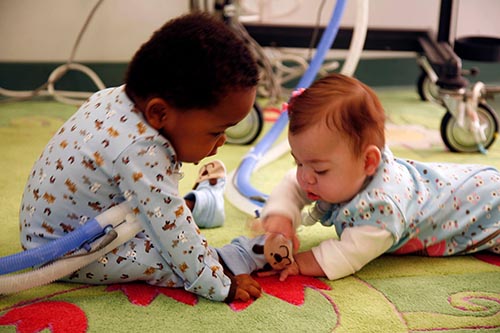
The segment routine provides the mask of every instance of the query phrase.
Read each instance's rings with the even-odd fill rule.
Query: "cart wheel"
[[[226,130],[227,143],[232,144],[246,145],[250,144],[255,141],[260,134],[262,130],[263,126],[263,115],[261,110],[257,103],[254,103],[253,107],[251,111],[244,119],[234,126],[231,127]]]
[[[453,152],[464,152],[468,153],[473,152],[478,152],[479,149],[472,133],[458,125],[454,116],[450,112],[446,112],[441,122],[440,130],[442,139],[449,150]],[[485,149],[489,148],[493,143],[497,137],[499,124],[498,117],[493,109],[488,104],[480,103],[477,109],[480,125],[486,127],[485,136],[486,134],[486,140],[483,145]]]
[[[417,87],[418,93],[422,101],[427,101],[442,105],[442,101],[439,94],[439,88],[428,76],[423,70],[418,79],[417,83]]]

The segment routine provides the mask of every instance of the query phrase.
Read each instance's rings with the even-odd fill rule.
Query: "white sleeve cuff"
[[[284,216],[292,220],[295,228],[296,228],[301,224],[302,218],[301,211],[305,204],[309,203],[309,201],[301,189],[297,182],[294,168],[286,174],[282,180],[273,190],[261,212],[261,216],[263,220],[268,216],[277,215]]]
[[[389,231],[373,226],[362,226],[346,229],[342,234],[340,240],[334,239],[330,239],[322,242],[316,247],[312,248],[313,255],[327,277],[331,280],[338,279],[353,274],[359,270],[365,265],[387,251],[393,244],[393,236]]]

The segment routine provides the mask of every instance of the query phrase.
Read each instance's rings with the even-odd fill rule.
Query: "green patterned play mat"
[[[282,284],[275,278],[260,279],[264,292],[263,297],[254,302],[229,304],[211,302],[177,289],[158,288],[140,284],[101,286],[56,283],[17,294],[0,297],[0,332],[205,332],[388,332],[500,332],[500,258],[495,256],[483,255],[476,257],[433,258],[382,256],[353,276],[335,281],[294,276]],[[20,250],[18,239],[18,212],[21,193],[32,164],[50,137],[76,107],[40,100],[0,105],[0,231],[0,256],[8,255]],[[428,161],[446,161],[491,164],[500,168],[500,142],[495,142],[487,154],[454,154],[446,151],[439,134],[439,124],[444,112],[441,107],[420,101],[413,89],[378,89],[388,116],[387,137],[393,151],[397,156]],[[221,246],[240,234],[248,235],[247,217],[228,202],[226,206],[227,221],[223,227],[204,231],[211,245]],[[252,184],[267,193],[292,164],[290,156],[284,156],[253,175]],[[303,248],[308,248],[335,234],[331,228],[315,226],[299,231]],[[229,171],[235,169],[250,147],[225,145],[217,157],[225,162]],[[187,191],[196,175],[197,167],[187,164],[181,192]],[[272,124],[266,123],[266,131]]]

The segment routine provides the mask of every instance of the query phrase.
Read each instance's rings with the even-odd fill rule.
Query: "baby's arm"
[[[263,223],[264,230],[268,233],[273,234],[281,234],[287,239],[292,240],[293,247],[294,251],[298,250],[300,244],[293,225],[293,221],[289,218],[285,216],[279,215],[270,215],[272,216],[267,216]]]
[[[300,187],[297,182],[295,174],[295,169],[289,171],[276,187],[272,191],[263,209],[261,214],[264,230],[269,233],[278,233],[282,234],[293,242],[294,251],[298,249],[299,243],[294,230],[300,225],[302,219],[301,214],[302,209],[309,201]]]
[[[392,246],[394,241],[392,235],[389,231],[372,226],[362,226],[345,229],[340,240],[335,239],[331,239],[324,241],[318,246],[304,252],[298,253],[294,256],[295,260],[295,264],[287,268],[280,273],[280,280],[284,280],[290,275],[295,275],[299,274],[303,275],[321,277],[326,277],[331,280],[338,279],[355,273],[368,263],[387,251]]]
[[[314,256],[314,255],[310,249],[309,251],[301,252],[294,255],[294,262],[289,266],[280,272],[280,281],[285,281],[288,276],[293,275],[302,275],[320,277],[324,277],[325,274],[321,267]]]
[[[158,263],[151,261],[151,257],[146,254],[136,260],[139,262],[154,267],[167,264],[183,281],[185,290],[216,301],[229,301],[235,297],[237,289],[233,280],[224,273],[222,265],[209,247],[206,239],[200,232],[193,219],[192,215],[183,198],[178,195],[178,183],[182,176],[179,169],[180,165],[174,163],[169,157],[172,152],[167,149],[169,147],[161,137],[152,137],[151,139],[137,141],[127,147],[114,166],[113,174],[110,178],[117,182],[123,195],[139,218],[144,228],[144,233],[152,239],[155,249],[163,258],[164,262]]]
[[[252,298],[257,298],[261,296],[261,287],[259,283],[251,277],[249,272],[251,268],[245,266],[249,264],[245,259],[240,262],[242,252],[239,252],[237,248],[231,244],[228,244],[224,248],[216,250],[218,254],[219,260],[224,269],[224,273],[231,279],[231,285],[229,294],[225,301],[227,302],[231,302],[235,300],[246,301]],[[222,257],[222,253],[230,261],[226,262]],[[234,256],[237,258],[232,258]]]

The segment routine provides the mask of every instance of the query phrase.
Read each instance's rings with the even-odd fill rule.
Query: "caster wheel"
[[[427,101],[442,105],[442,102],[439,93],[439,88],[428,76],[423,70],[418,78],[417,85],[417,90],[420,97],[422,101]]]
[[[455,117],[450,112],[446,112],[441,122],[440,131],[442,139],[449,150],[453,152],[465,152],[465,153],[480,152],[472,133],[458,125]],[[489,148],[494,142],[498,134],[498,125],[499,127],[498,117],[493,109],[488,104],[480,103],[477,109],[477,113],[479,118],[480,126],[485,128],[485,132],[486,140],[483,144],[485,149]]]
[[[227,129],[225,133],[227,138],[226,143],[231,144],[248,145],[254,142],[260,134],[262,130],[264,121],[263,120],[263,115],[261,110],[257,103],[254,103],[253,107],[251,111],[244,119],[234,126]]]

